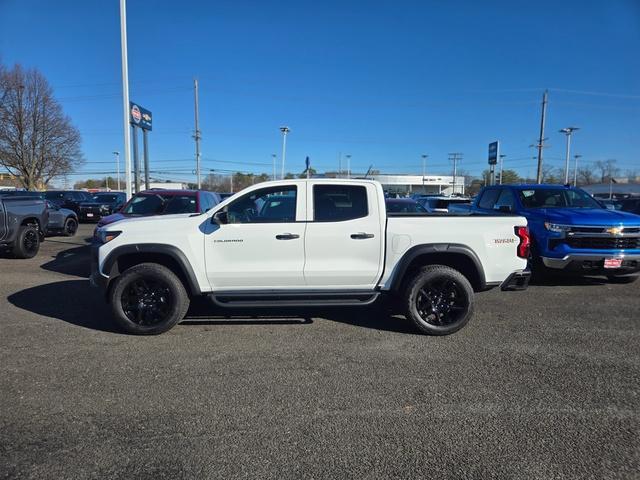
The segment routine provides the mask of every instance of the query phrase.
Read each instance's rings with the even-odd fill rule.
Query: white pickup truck
[[[524,289],[528,284],[527,258],[529,254],[529,238],[526,219],[518,216],[466,216],[387,213],[381,184],[370,180],[307,179],[266,182],[245,189],[202,214],[165,215],[161,217],[128,218],[99,229],[93,246],[91,283],[104,289],[116,322],[131,334],[157,334],[168,330],[184,318],[193,296],[208,296],[216,307],[253,307],[369,305],[383,294],[396,297],[405,314],[421,332],[438,335],[449,334],[462,328],[474,313],[474,292],[501,285],[503,290]]]

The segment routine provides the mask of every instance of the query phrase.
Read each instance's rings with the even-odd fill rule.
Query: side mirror
[[[228,215],[226,211],[218,211],[213,215],[212,219],[212,223],[218,224],[219,225],[223,225],[228,223]]]

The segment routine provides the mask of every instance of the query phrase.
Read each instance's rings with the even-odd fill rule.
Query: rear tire
[[[403,294],[403,302],[406,315],[422,333],[433,335],[446,335],[456,332],[465,326],[473,315],[474,311],[474,294],[472,286],[464,275],[451,267],[440,265],[433,265],[422,268],[405,286]]]
[[[63,230],[64,236],[68,237],[72,237],[76,234],[78,227],[78,222],[75,218],[71,217],[68,217],[65,221]]]
[[[21,225],[19,228],[12,250],[13,255],[15,258],[26,259],[35,257],[39,251],[40,245],[40,233],[38,227],[35,225]]]
[[[629,284],[634,282],[640,277],[637,275],[620,276],[612,275],[608,275],[607,278],[610,283],[625,284]]]
[[[169,330],[184,318],[188,310],[190,301],[184,286],[178,277],[167,267],[153,263],[142,263],[126,270],[123,274],[116,278],[115,282],[109,293],[108,298],[115,320],[126,332],[141,335],[153,335],[162,333]]]

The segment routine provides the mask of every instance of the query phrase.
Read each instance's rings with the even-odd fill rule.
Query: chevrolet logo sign
[[[606,232],[612,235],[621,235],[623,232],[623,228],[621,227],[614,227],[606,229]]]

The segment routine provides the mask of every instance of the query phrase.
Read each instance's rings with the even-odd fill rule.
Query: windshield
[[[387,207],[387,212],[394,213],[428,213],[426,209],[423,206],[416,202],[387,202],[386,209]]]
[[[118,195],[112,194],[97,194],[93,196],[93,200],[96,202],[115,203],[118,199]]]
[[[190,213],[196,213],[196,197],[193,195],[170,195],[154,194],[152,195],[146,194],[136,196],[127,204],[122,213],[130,215],[152,215],[167,214]]]
[[[531,189],[524,189],[519,191],[520,200],[523,206],[528,209],[537,208],[593,208],[602,209],[603,207],[587,193],[578,189],[563,189],[533,188]]]

